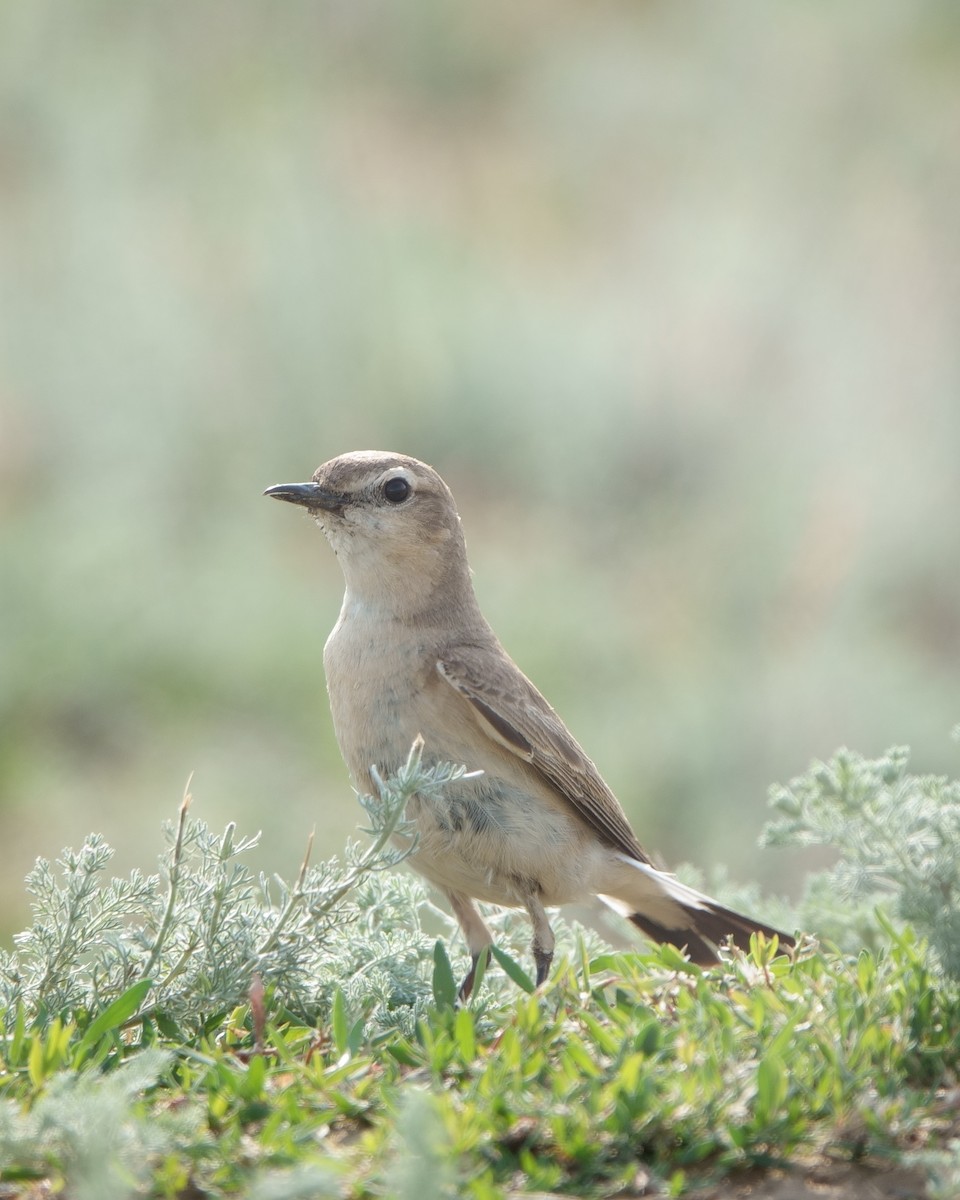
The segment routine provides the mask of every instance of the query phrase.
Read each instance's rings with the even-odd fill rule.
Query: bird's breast
[[[410,864],[438,886],[500,904],[515,904],[532,885],[547,903],[562,903],[579,895],[586,870],[580,863],[591,840],[583,823],[537,779],[530,766],[483,732],[470,706],[437,672],[438,639],[421,630],[414,634],[399,622],[392,626],[347,603],[324,648],[324,663],[333,722],[340,749],[357,789],[372,793],[371,765],[387,778],[403,764],[417,735],[424,737],[424,763],[449,762],[482,774],[448,784],[439,793],[414,796],[406,814],[415,823],[420,841]]]
[[[378,621],[343,613],[324,647],[324,666],[334,730],[345,761],[357,787],[365,791],[371,790],[370,765],[375,765],[382,774],[391,774],[404,762],[419,731],[416,696],[424,686],[427,658],[424,647]]]

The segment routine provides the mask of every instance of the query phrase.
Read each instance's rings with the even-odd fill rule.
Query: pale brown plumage
[[[398,769],[418,733],[425,739],[425,760],[458,762],[483,774],[450,786],[440,801],[414,798],[408,814],[418,825],[419,845],[411,863],[449,897],[475,961],[492,938],[473,901],[524,906],[532,918],[538,983],[546,977],[553,952],[553,936],[544,907],[598,895],[654,940],[674,943],[701,964],[717,961],[716,947],[727,938],[744,948],[755,931],[792,946],[793,938],[726,908],[654,867],[636,837],[618,800],[548,702],[512,661],[479,611],[471,582],[459,517],[451,492],[432,468],[406,455],[369,451],[343,455],[321,466],[309,484],[277,485],[266,493],[308,508],[337,553],[347,583],[343,607],[323,653],[332,713],[340,747],[357,787],[370,790],[372,765],[385,775]],[[472,969],[461,990],[470,993]]]
[[[484,669],[489,656],[489,649],[460,646],[451,648],[438,663],[439,674],[471,703],[485,732],[534,767],[545,783],[555,790],[602,839],[640,862],[651,863],[638,841],[618,800],[547,701],[518,667],[492,678]]]

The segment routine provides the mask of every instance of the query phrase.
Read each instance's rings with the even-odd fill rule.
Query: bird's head
[[[356,451],[330,460],[319,467],[309,483],[272,485],[263,494],[304,507],[321,528],[339,558],[350,594],[365,604],[388,604],[399,612],[432,605],[436,589],[455,595],[464,581],[472,595],[460,522],[453,495],[435,469],[407,455],[378,451]]]

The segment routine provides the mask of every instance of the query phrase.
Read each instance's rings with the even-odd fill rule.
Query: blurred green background
[[[869,754],[909,741],[917,769],[955,772],[958,750],[947,734],[960,715],[960,12],[956,4],[552,3],[457,5],[438,0],[130,5],[41,1],[0,7],[0,817],[4,847],[0,929],[25,920],[24,871],[95,828],[118,848],[117,870],[152,864],[191,771],[197,816],[264,832],[259,865],[293,875],[313,823],[322,854],[337,851],[359,817],[327,717],[320,651],[340,605],[340,571],[317,529],[261,494],[267,484],[307,478],[319,462],[351,448],[401,449],[435,464],[458,496],[482,605],[508,648],[559,709],[618,793],[651,849],[796,893],[803,862],[756,848],[768,787],[845,743]]]

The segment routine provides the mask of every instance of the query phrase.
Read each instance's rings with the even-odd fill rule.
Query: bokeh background
[[[320,651],[341,599],[340,571],[318,532],[295,511],[260,497],[265,485],[307,478],[319,462],[350,448],[396,448],[434,463],[458,495],[482,604],[504,642],[560,710],[624,801],[644,841],[671,862],[726,863],[734,877],[796,894],[804,862],[755,847],[770,785],[845,743],[867,754],[907,741],[921,770],[957,771],[950,728],[960,717],[960,11],[950,0],[916,7],[878,0],[847,4],[451,3],[441,0],[134,5],[36,0],[0,9],[0,929],[16,929],[27,917],[22,877],[33,861],[100,830],[118,850],[117,869],[152,865],[191,771],[196,815],[264,834],[258,864],[292,876],[314,823],[321,853],[335,853],[359,818],[327,716]]]

